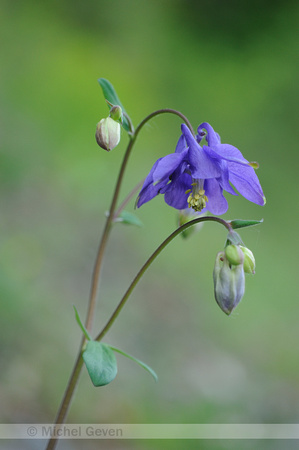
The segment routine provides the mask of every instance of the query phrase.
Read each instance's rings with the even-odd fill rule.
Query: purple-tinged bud
[[[243,263],[244,261],[244,254],[239,245],[227,245],[225,249],[225,253],[226,257],[230,264],[234,265],[238,265]]]
[[[95,137],[97,142],[100,147],[108,151],[109,151],[117,146],[120,140],[120,124],[111,118],[109,117],[104,119],[103,119],[97,124]]]
[[[245,276],[243,266],[243,264],[231,265],[227,259],[224,252],[218,252],[213,273],[215,299],[222,310],[229,316],[233,310],[240,303],[245,291]]]
[[[247,273],[254,274],[255,272],[255,259],[253,253],[248,248],[241,246],[240,247],[240,248],[244,254],[244,264],[243,262],[244,272]]]

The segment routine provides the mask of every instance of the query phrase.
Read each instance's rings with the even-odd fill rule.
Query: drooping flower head
[[[252,166],[257,165],[247,161],[238,149],[228,144],[221,144],[220,137],[208,123],[202,123],[198,128],[196,137],[194,137],[189,129],[185,124],[181,125],[182,134],[177,144],[175,152],[157,160],[146,178],[138,197],[137,208],[159,194],[164,194],[165,203],[179,210],[190,208],[197,212],[203,212],[208,211],[216,215],[224,214],[228,208],[227,201],[223,195],[223,189],[233,195],[238,195],[231,186],[230,181],[244,198],[261,206],[265,204],[265,198],[257,176]],[[207,145],[200,146],[200,142],[205,138]]]
[[[243,259],[236,264],[231,264],[226,256],[225,252],[219,252],[217,255],[213,273],[214,287],[214,293],[216,301],[222,310],[228,315],[234,310],[241,300],[245,292],[245,277],[243,263]],[[239,250],[241,255],[243,255],[242,250]]]

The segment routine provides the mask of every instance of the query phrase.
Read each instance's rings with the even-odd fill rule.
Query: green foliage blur
[[[221,136],[222,140],[239,148],[247,159],[259,162],[258,175],[267,198],[266,207],[260,207],[240,197],[227,196],[230,207],[224,219],[264,219],[264,224],[240,231],[243,241],[254,253],[257,266],[255,276],[246,275],[246,295],[232,317],[227,317],[216,304],[213,293],[212,273],[217,252],[222,250],[226,237],[225,229],[216,224],[206,224],[186,240],[178,238],[164,251],[139,284],[105,340],[149,364],[160,376],[157,385],[149,375],[127,359],[117,356],[119,372],[115,380],[105,388],[94,388],[85,369],[67,421],[74,423],[299,423],[298,289],[297,237],[298,185],[298,1],[146,0],[109,1],[105,0],[1,1],[0,5],[1,65],[0,115],[1,125],[0,184],[1,188],[0,253],[1,362],[0,381],[1,423],[53,422],[81,340],[81,332],[74,317],[73,304],[84,319],[94,259],[120,165],[128,140],[123,130],[120,145],[109,154],[97,146],[94,135],[97,122],[109,114],[97,78],[104,77],[111,81],[136,126],[146,115],[159,108],[176,108],[187,116],[195,128],[203,121],[209,122]],[[167,206],[161,196],[136,211],[144,228],[116,225],[108,245],[94,329],[94,336],[105,323],[138,270],[155,248],[176,226],[176,211]],[[180,132],[180,122],[177,117],[164,115],[151,120],[141,133],[133,152],[123,185],[121,200],[146,175],[157,158],[174,151]],[[262,441],[204,441],[202,449],[280,448],[281,443]],[[182,441],[106,442],[105,448],[121,449],[182,448]],[[62,441],[59,449],[82,448],[82,443]],[[100,442],[88,441],[84,449],[99,448]],[[199,442],[189,441],[188,448],[201,448]],[[127,211],[134,212],[134,198]],[[33,448],[28,440],[21,448]],[[293,448],[291,440],[282,448]]]

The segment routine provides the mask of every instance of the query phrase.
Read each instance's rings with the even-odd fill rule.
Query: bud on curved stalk
[[[234,265],[238,265],[243,263],[244,261],[244,254],[239,245],[227,245],[225,248],[225,255],[230,264]]]
[[[110,110],[109,117],[110,117],[115,121],[120,123],[121,125],[123,116],[122,109],[121,107],[117,105],[113,105],[111,109]]]
[[[240,247],[240,248],[244,254],[244,264],[243,262],[244,272],[246,273],[255,274],[255,259],[253,253],[248,248],[241,246]]]
[[[243,267],[243,263],[235,265],[231,265],[224,252],[218,252],[213,273],[215,299],[222,310],[229,316],[233,310],[240,302],[245,292],[245,276]]]
[[[97,142],[100,147],[108,151],[109,151],[116,147],[120,140],[120,124],[114,120],[110,117],[103,119],[97,124],[95,137]]]

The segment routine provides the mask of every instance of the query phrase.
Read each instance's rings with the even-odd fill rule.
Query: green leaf
[[[110,383],[115,377],[117,373],[117,365],[116,358],[113,352],[109,346],[103,343],[95,341],[88,341],[88,342],[82,356],[92,382],[96,387],[106,385]]]
[[[113,221],[130,225],[134,225],[139,227],[143,226],[143,225],[139,218],[135,215],[131,213],[126,211],[122,211],[121,214]]]
[[[124,129],[128,132],[129,132],[133,131],[129,119],[128,121],[128,116],[125,110],[125,109],[120,101],[118,96],[112,84],[107,80],[103,78],[99,78],[98,81],[102,89],[105,99],[109,102],[114,105],[118,105],[122,108],[123,114],[123,118],[122,125]]]
[[[89,341],[93,339],[91,337],[90,335],[83,324],[80,318],[77,310],[73,304],[73,307],[75,311],[75,315],[77,322],[79,325],[81,329],[85,336]]]
[[[158,377],[154,370],[151,368],[146,364],[136,358],[117,348],[110,346],[109,346],[111,350],[112,350],[130,359],[135,362],[152,375],[156,382],[158,381]]]
[[[259,220],[242,220],[238,219],[236,220],[232,220],[230,223],[233,229],[242,228],[257,225],[262,223],[263,221],[263,219]]]

